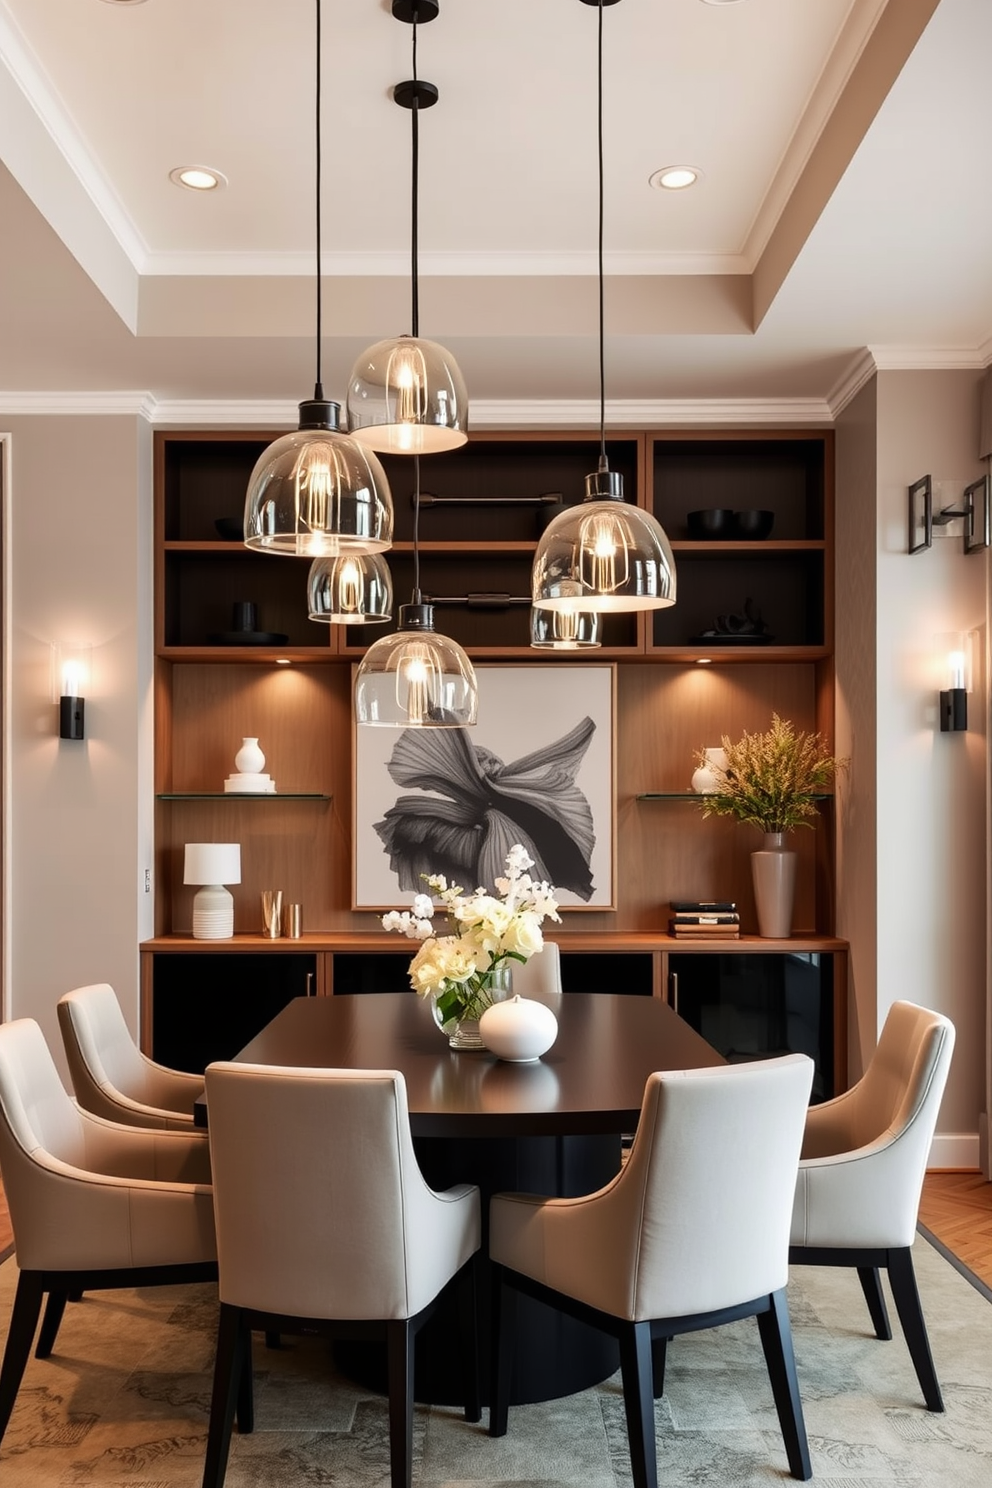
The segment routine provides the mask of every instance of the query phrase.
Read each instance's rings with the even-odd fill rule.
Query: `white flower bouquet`
[[[422,942],[410,966],[410,982],[419,996],[434,999],[438,1020],[445,1031],[463,1018],[477,1019],[494,1001],[493,993],[501,969],[516,961],[523,963],[543,949],[542,923],[546,918],[560,922],[555,891],[547,882],[535,882],[527,872],[535,864],[522,845],[516,843],[506,857],[506,876],[496,879],[493,894],[480,887],[470,894],[438,875],[425,880],[432,893],[415,895],[412,911],[391,911],[382,918],[383,927]],[[437,936],[433,923],[436,896],[454,932]]]

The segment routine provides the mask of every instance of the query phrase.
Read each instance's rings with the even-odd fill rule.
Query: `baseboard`
[[[962,1133],[936,1134],[932,1142],[927,1166],[930,1171],[940,1170],[981,1171],[979,1133]]]

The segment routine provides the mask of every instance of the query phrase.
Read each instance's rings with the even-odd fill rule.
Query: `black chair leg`
[[[202,1482],[203,1488],[221,1488],[225,1476],[241,1371],[244,1358],[243,1332],[246,1327],[241,1309],[221,1303],[217,1348],[205,1462]]]
[[[459,1346],[462,1370],[465,1382],[465,1419],[470,1422],[478,1422],[481,1418],[481,1404],[479,1374],[477,1293],[477,1254],[462,1269],[456,1281],[457,1295]]]
[[[670,1339],[666,1337],[657,1337],[652,1340],[652,1357],[653,1395],[655,1400],[662,1398],[664,1391],[665,1376],[667,1357],[667,1347]]]
[[[241,1355],[236,1406],[236,1418],[239,1435],[251,1434],[254,1428],[254,1406],[252,1344],[252,1332],[245,1319],[241,1329]]]
[[[790,1472],[794,1478],[804,1481],[811,1479],[812,1471],[803,1412],[799,1390],[785,1288],[770,1294],[770,1309],[757,1315],[759,1330],[778,1416],[786,1449]]]
[[[411,1488],[413,1447],[414,1341],[414,1332],[409,1320],[390,1320],[386,1325],[389,1408],[390,1457],[390,1476],[391,1488]]]
[[[630,1458],[634,1488],[657,1488],[657,1472],[654,1414],[652,1348],[650,1322],[624,1324],[619,1336],[621,1368]]]
[[[40,1276],[36,1273],[22,1271],[19,1277],[0,1374],[0,1442],[3,1439],[23,1376],[38,1323],[44,1293]]]
[[[500,1437],[507,1433],[512,1346],[515,1330],[516,1292],[504,1279],[504,1268],[495,1263],[491,1263],[492,1281],[490,1320],[491,1338],[489,1401],[489,1437]]]
[[[876,1336],[879,1340],[888,1341],[892,1339],[892,1333],[880,1279],[880,1273],[877,1267],[864,1266],[856,1268]]]
[[[51,1355],[59,1329],[68,1297],[67,1292],[54,1290],[49,1293],[35,1352],[35,1358],[46,1359]]]
[[[888,1272],[897,1311],[927,1408],[933,1412],[942,1412],[944,1408],[941,1392],[934,1365],[917,1286],[910,1246],[888,1251]]]

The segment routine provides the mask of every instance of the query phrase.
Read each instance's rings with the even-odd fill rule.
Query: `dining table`
[[[622,993],[566,993],[541,996],[559,1020],[556,1041],[539,1060],[521,1065],[498,1059],[487,1050],[453,1050],[433,1019],[430,1005],[412,992],[296,998],[235,1056],[238,1062],[297,1068],[390,1069],[404,1074],[414,1148],[426,1181],[438,1191],[460,1182],[475,1182],[482,1192],[483,1240],[479,1312],[483,1345],[488,1337],[488,1267],[485,1258],[489,1198],[499,1191],[522,1191],[574,1198],[602,1187],[620,1171],[624,1138],[636,1132],[645,1082],[653,1071],[709,1067],[725,1060],[662,999]],[[529,1298],[519,1298],[511,1400],[516,1404],[558,1398],[599,1382],[618,1368],[616,1344],[604,1335]],[[460,1400],[453,1306],[442,1305],[419,1336],[414,1388],[418,1399],[443,1404]],[[350,1346],[342,1367],[367,1383],[382,1384],[382,1360]],[[206,1126],[210,1118],[201,1098],[195,1119]],[[488,1392],[483,1346],[483,1399]]]

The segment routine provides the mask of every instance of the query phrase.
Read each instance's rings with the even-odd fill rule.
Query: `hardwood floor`
[[[927,1174],[920,1206],[919,1220],[950,1250],[983,1281],[992,1288],[992,1185],[975,1172],[957,1173],[938,1172]],[[2,1189],[0,1187],[0,1256],[13,1241],[9,1217]]]
[[[992,1185],[978,1172],[933,1172],[926,1176],[919,1212],[919,1221],[988,1286],[992,1287]]]

